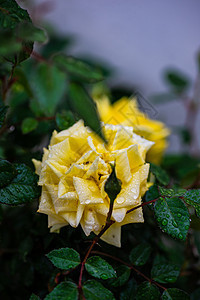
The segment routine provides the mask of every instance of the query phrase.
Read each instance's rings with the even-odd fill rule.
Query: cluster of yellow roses
[[[139,208],[127,214],[127,211],[136,206],[140,205],[142,197],[147,189],[147,179],[149,172],[149,164],[145,162],[147,153],[150,161],[152,157],[154,162],[160,160],[163,151],[166,146],[166,137],[169,133],[168,129],[160,122],[151,120],[139,111],[136,105],[136,101],[123,98],[111,106],[106,98],[96,103],[102,120],[102,130],[109,144],[105,145],[99,137],[87,127],[83,125],[85,123],[81,120],[68,129],[57,133],[55,130],[52,136],[49,148],[44,150],[42,162],[34,160],[36,172],[39,176],[39,183],[42,187],[42,193],[38,211],[48,215],[48,224],[52,232],[59,231],[60,228],[69,224],[74,227],[81,226],[87,236],[92,232],[98,234],[104,226],[109,209],[109,203],[110,199],[104,189],[105,184],[112,170],[111,165],[115,163],[117,177],[120,179],[122,184],[120,192],[115,200],[112,215],[112,220],[115,221],[109,229],[105,232],[101,238],[108,243],[120,247],[121,245],[121,226],[129,223],[144,222],[143,217],[142,208]]]

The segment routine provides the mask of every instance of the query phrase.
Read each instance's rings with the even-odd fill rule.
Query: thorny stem
[[[106,256],[123,264],[127,266],[131,269],[133,270],[139,275],[151,283],[155,283],[157,286],[164,290],[166,290],[166,288],[158,283],[152,279],[148,277],[136,268],[135,267],[135,266],[124,261],[119,258],[106,253],[103,253],[99,251],[92,251],[93,254],[98,254],[104,256]]]

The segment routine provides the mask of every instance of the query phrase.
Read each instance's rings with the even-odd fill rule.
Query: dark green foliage
[[[111,278],[116,277],[116,273],[115,271],[110,264],[105,261],[105,260],[98,256],[91,256],[87,261],[85,265],[86,269],[90,275],[94,276],[94,277],[103,279],[105,280]]]
[[[78,290],[76,284],[70,281],[66,281],[61,283],[56,287],[54,289],[46,298],[45,296],[45,300],[57,300],[55,299],[62,300],[77,300],[78,298]]]
[[[150,255],[152,250],[150,245],[146,243],[142,243],[140,244],[134,248],[132,250],[129,256],[129,258],[132,264],[137,265],[135,266],[140,266],[145,264],[149,258]]]
[[[84,295],[87,300],[103,300],[101,299],[109,300],[113,300],[115,299],[112,293],[107,289],[99,282],[98,282],[95,280],[89,280],[85,282],[83,286],[83,291]]]
[[[122,289],[121,293],[120,294],[120,300],[135,300],[135,297],[137,289],[137,283],[134,278],[131,278],[128,282]]]
[[[168,288],[167,291],[166,289],[162,295],[161,299],[164,300],[188,300],[190,299],[189,295],[184,292],[184,291],[174,288]]]
[[[36,174],[34,174],[30,168],[23,164],[17,164],[13,167],[15,167],[15,177],[12,170],[9,174],[10,178],[14,178],[12,180],[8,179],[8,175],[2,179],[6,179],[6,185],[1,188],[0,191],[0,202],[4,204],[13,205],[18,205],[26,203],[31,201],[39,196],[40,192],[40,190],[37,184],[38,178]],[[8,174],[7,172],[6,170],[6,174]]]
[[[140,300],[147,299],[157,300],[160,299],[160,294],[159,290],[155,285],[150,283],[151,282],[144,282],[139,286],[138,287],[136,296],[136,300]]]
[[[75,117],[71,111],[64,111],[61,113],[57,113],[56,116],[56,123],[59,129],[62,130],[68,129],[70,127],[75,123]]]
[[[8,108],[7,106],[0,106],[0,128],[1,128],[4,122],[5,118]]]
[[[162,263],[162,261],[156,261],[156,262],[153,266],[152,270],[151,271],[151,277],[156,281],[162,283],[175,283],[180,273],[180,269],[177,265],[168,263]]]
[[[169,177],[165,170],[164,170],[159,166],[156,165],[152,163],[150,165],[150,170],[155,176],[159,183],[161,183],[163,185],[168,185],[169,183],[170,178]]]
[[[160,227],[163,231],[176,238],[181,240],[185,240],[187,235],[188,231],[190,225],[189,214],[188,210],[183,201],[177,197],[170,198],[166,197],[165,198],[161,198],[155,203],[154,210],[156,218]]]
[[[131,271],[129,267],[125,265],[119,265],[119,266],[115,268],[116,272],[116,278],[111,279],[110,278],[108,282],[109,284],[110,285],[114,287],[120,286],[120,287],[124,285],[128,280],[130,276]]]
[[[38,121],[36,119],[32,118],[28,118],[24,119],[22,123],[22,128],[21,126],[23,134],[26,134],[36,129],[38,125]]]
[[[16,169],[12,164],[5,160],[1,159],[0,160],[0,188],[2,188],[8,185],[14,178],[17,174],[17,170]]]
[[[0,3],[0,29],[4,30],[4,33],[6,30],[9,35],[11,30],[14,34],[13,35],[13,43],[14,44],[10,43],[10,48],[14,47],[16,51],[16,52],[9,54],[11,55],[6,55],[5,59],[10,61],[14,63],[18,63],[28,58],[30,55],[32,51],[33,47],[33,43],[23,41],[20,46],[18,50],[16,46],[17,45],[16,41],[19,36],[18,33],[18,25],[22,26],[23,21],[24,22],[26,22],[31,23],[31,20],[29,16],[27,11],[20,8],[16,1],[12,0],[8,1],[4,0],[1,0]],[[24,23],[24,27],[25,26],[27,25]],[[22,50],[20,49],[23,48]]]
[[[194,190],[189,190],[184,193],[183,196],[186,203],[194,207],[196,211],[198,217],[200,217],[200,189],[192,189]]]
[[[79,116],[81,118],[84,120],[86,125],[88,126],[95,132],[103,139],[105,140],[103,133],[102,133],[100,121],[96,106],[96,105],[92,99],[83,87],[82,85],[75,83],[71,83],[69,86],[69,90],[71,102],[71,105],[73,109]]]
[[[57,107],[63,96],[66,89],[67,85],[65,74],[61,71],[55,66],[45,63],[40,63],[35,66],[31,71],[29,75],[30,84],[31,90],[32,88],[33,97],[31,106],[34,112],[38,115],[44,114],[46,116],[53,116],[55,112]]]
[[[180,93],[184,91],[184,90],[188,88],[189,84],[190,83],[188,77],[183,74],[179,71],[175,70],[167,70],[165,73],[165,78],[167,82],[175,92]]]
[[[55,56],[54,55],[53,60],[59,68],[65,71],[70,75],[73,80],[89,83],[93,83],[95,82],[102,81],[103,79],[102,73],[98,70],[92,67],[88,64],[76,58],[67,56],[63,54],[59,54]]]
[[[56,267],[61,269],[66,270],[77,267],[80,263],[80,258],[79,253],[74,250],[75,249],[67,248],[63,248],[55,250],[54,250],[47,254],[47,256]]]

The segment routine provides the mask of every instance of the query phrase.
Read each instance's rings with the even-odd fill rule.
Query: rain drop
[[[163,219],[162,222],[163,227],[164,226],[167,225],[168,222],[167,219]]]
[[[178,236],[179,239],[183,239],[183,236],[180,232]]]
[[[179,213],[177,215],[179,219],[181,216],[181,214]]]
[[[125,202],[125,198],[123,197],[118,197],[117,199],[117,203],[120,204],[124,203]]]

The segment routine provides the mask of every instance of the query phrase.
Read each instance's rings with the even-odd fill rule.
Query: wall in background
[[[44,2],[52,5],[52,9],[43,17],[55,25],[61,33],[68,33],[73,35],[77,38],[77,42],[73,47],[71,52],[75,55],[90,54],[96,57],[114,67],[115,71],[115,75],[113,79],[113,83],[125,83],[131,87],[137,87],[147,98],[154,93],[166,91],[166,87],[162,79],[162,73],[166,67],[176,67],[190,75],[194,80],[197,70],[195,60],[195,56],[200,47],[200,38],[199,34],[200,22],[199,14],[200,10],[200,1],[196,0],[153,0],[149,1],[133,0],[69,0],[46,1],[38,0],[34,3],[40,5]],[[165,121],[171,125],[179,125],[184,117],[184,111],[178,102],[157,106],[156,107],[159,113],[157,117]],[[171,149],[176,150],[179,146],[175,137],[171,138]]]

